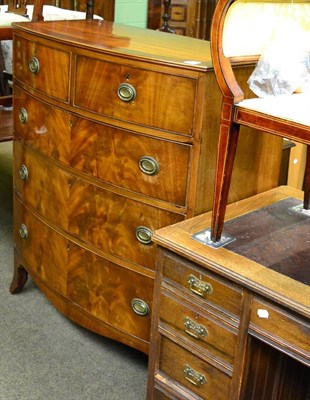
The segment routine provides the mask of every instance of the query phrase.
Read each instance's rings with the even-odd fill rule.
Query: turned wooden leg
[[[232,125],[221,124],[220,129],[220,133],[218,146],[217,167],[215,181],[214,197],[211,227],[211,240],[214,242],[218,242],[221,238],[223,228],[226,209],[228,196],[232,173],[234,161],[238,139],[240,126],[234,123],[230,124]]]
[[[14,267],[14,273],[11,285],[10,286],[10,293],[12,294],[16,294],[20,292],[23,288],[27,281],[28,275],[28,273],[23,266],[19,264],[20,263],[16,261]]]
[[[306,165],[305,171],[304,186],[304,205],[303,203],[304,209],[309,210],[310,206],[310,145],[307,146]]]

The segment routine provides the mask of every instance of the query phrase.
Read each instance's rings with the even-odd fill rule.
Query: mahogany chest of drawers
[[[186,219],[211,208],[221,96],[217,87],[211,64],[208,42],[94,20],[90,21],[68,21],[16,24],[14,28],[14,176],[15,198],[14,213],[15,273],[11,291],[15,293],[22,289],[28,272],[41,289],[59,310],[73,320],[87,328],[148,353],[155,270],[155,246],[151,238],[154,230]],[[277,139],[251,136],[244,131],[236,163],[235,179],[232,185],[232,201],[237,192],[242,198],[276,185],[280,166],[281,144]],[[270,158],[268,139],[278,143],[278,151]],[[227,340],[234,346],[235,328],[230,323]],[[239,67],[239,73],[247,79],[250,67]],[[225,361],[228,365],[233,354],[232,349]],[[251,166],[244,171],[243,164]]]

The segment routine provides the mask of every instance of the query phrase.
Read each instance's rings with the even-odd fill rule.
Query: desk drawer
[[[102,114],[117,119],[183,134],[189,136],[193,135],[193,129],[195,102],[197,83],[196,79],[162,73],[142,69],[111,62],[102,61],[78,55],[76,63],[76,80],[74,96],[74,103],[76,107]],[[131,100],[119,98],[119,91],[126,95],[135,92],[135,97]],[[128,85],[123,90],[119,89],[121,84]],[[87,84],[84,83],[87,76]]]
[[[219,320],[201,313],[196,308],[194,309],[180,302],[173,298],[167,293],[162,292],[160,300],[160,323],[163,322],[168,325],[169,329],[172,329],[182,336],[187,340],[191,341],[193,346],[197,346],[208,353],[212,354],[212,357],[218,358],[232,365],[234,361],[234,356],[237,336],[229,327]]]
[[[59,99],[64,102],[69,102],[69,90],[70,68],[70,53],[62,50],[56,49],[32,42],[15,35],[14,46],[14,77],[26,85],[48,96]]]
[[[187,260],[171,253],[166,252],[163,261],[163,273],[164,279],[172,285],[192,296],[195,296],[195,301],[201,301],[204,306],[209,307],[210,305],[218,309],[225,314],[233,315],[238,318],[240,316],[243,294],[241,288],[232,284],[227,281],[216,276],[206,270],[201,268]]]
[[[265,337],[269,340],[286,348],[290,348],[294,350],[310,361],[310,325],[309,320],[303,319],[287,312],[281,308],[264,301],[259,298],[254,298],[252,306],[251,315],[250,328],[261,335]]]
[[[86,119],[74,118],[71,135],[71,144],[70,165],[75,168],[91,174],[106,182],[156,198],[180,205],[185,206],[186,200],[187,184],[191,150],[191,146],[144,135],[137,134],[105,125],[92,122]]]
[[[171,378],[205,400],[229,400],[229,395],[231,382],[231,378],[227,375],[213,366],[184,349],[166,338],[162,337],[161,340],[161,350],[160,348],[161,357],[159,363],[159,371]]]

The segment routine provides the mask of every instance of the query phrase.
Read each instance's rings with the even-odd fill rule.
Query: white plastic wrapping
[[[310,90],[310,32],[306,32],[295,25],[286,23],[275,33],[270,41],[265,47],[261,55],[256,67],[248,81],[250,89],[259,97],[289,95],[296,91],[306,91]]]

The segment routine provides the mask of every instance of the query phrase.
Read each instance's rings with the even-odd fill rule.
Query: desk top
[[[224,231],[237,236],[235,241],[225,247],[214,249],[192,238],[193,234],[203,231],[211,225],[211,212],[207,213],[182,222],[156,231],[153,236],[154,242],[187,258],[251,290],[283,305],[305,316],[310,318],[310,288],[309,284],[310,262],[310,217],[301,217],[292,213],[290,217],[283,217],[277,222],[270,215],[281,212],[283,208],[302,203],[303,192],[283,186],[227,206],[226,218],[227,222],[224,226]],[[290,232],[293,228],[296,233]],[[282,225],[280,230],[278,224]]]

